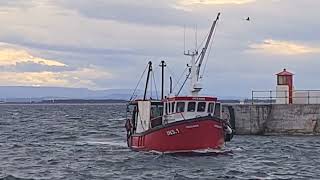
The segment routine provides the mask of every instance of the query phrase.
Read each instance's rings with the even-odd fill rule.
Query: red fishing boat
[[[190,95],[186,96],[179,96],[182,86],[177,94],[172,94],[172,81],[170,81],[170,94],[164,98],[164,69],[165,65],[164,61],[161,62],[162,72],[162,91],[161,100],[147,99],[147,93],[149,81],[152,71],[152,63],[149,61],[147,79],[143,99],[131,100],[127,108],[127,120],[126,124],[127,134],[127,145],[134,150],[165,152],[171,153],[184,152],[192,152],[222,149],[226,141],[230,141],[233,134],[232,128],[227,121],[221,118],[221,113],[222,109],[221,104],[216,97],[202,96],[198,95],[202,88],[202,86],[200,82],[201,78],[199,74],[201,65],[205,56],[211,38],[214,33],[216,24],[219,19],[220,12],[214,21],[211,28],[205,44],[200,54],[196,51],[185,53],[185,55],[191,56],[191,63],[189,67],[189,73],[185,81],[191,79],[191,86]]]

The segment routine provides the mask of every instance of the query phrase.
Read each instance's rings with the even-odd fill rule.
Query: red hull
[[[137,150],[147,151],[172,152],[185,152],[197,150],[214,149],[219,149],[223,147],[225,142],[224,137],[224,129],[223,122],[217,119],[217,120],[212,117],[206,117],[204,118],[198,118],[190,120],[185,120],[168,124],[167,125],[152,129],[143,133],[133,134],[128,140],[128,144],[132,149]]]

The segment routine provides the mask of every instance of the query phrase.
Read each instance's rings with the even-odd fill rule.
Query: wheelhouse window
[[[206,102],[199,102],[197,108],[197,112],[204,112],[206,107]]]
[[[163,112],[164,108],[163,105],[159,107],[158,107],[160,112],[160,116],[163,116]]]
[[[150,116],[151,124],[151,128],[152,128],[162,125],[162,117],[164,108],[162,103],[158,103],[154,102],[152,104],[151,102]]]
[[[154,118],[161,116],[162,116],[163,106],[161,105],[151,105],[150,115],[151,119]]]
[[[217,103],[214,110],[214,114],[215,116],[220,117],[221,105],[220,103]]]
[[[176,112],[180,113],[178,112],[184,112],[185,106],[185,102],[177,102],[176,108]]]
[[[174,112],[175,102],[172,102],[171,105],[171,112],[174,113],[175,111]]]
[[[190,112],[194,112],[195,111],[196,103],[197,102],[189,102],[188,105],[187,111]]]
[[[171,114],[171,103],[168,103],[168,113]]]
[[[213,113],[214,107],[214,103],[209,103],[208,108],[208,113]]]
[[[168,115],[168,103],[165,103],[165,114]]]

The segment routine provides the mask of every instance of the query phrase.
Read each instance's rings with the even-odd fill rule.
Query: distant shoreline
[[[100,104],[121,103],[125,103],[129,102],[126,100],[104,99],[106,100],[100,99],[96,99],[98,100],[92,99],[58,99],[56,100],[51,100],[33,101],[28,101],[30,102],[22,101],[18,101],[12,102],[14,101],[8,102],[0,101],[0,104]]]

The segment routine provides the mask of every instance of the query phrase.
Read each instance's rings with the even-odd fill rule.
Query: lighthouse
[[[292,104],[293,102],[293,93],[294,89],[293,82],[293,76],[294,74],[290,72],[285,69],[283,69],[283,71],[276,74],[277,78],[276,95],[276,103],[279,104]]]

